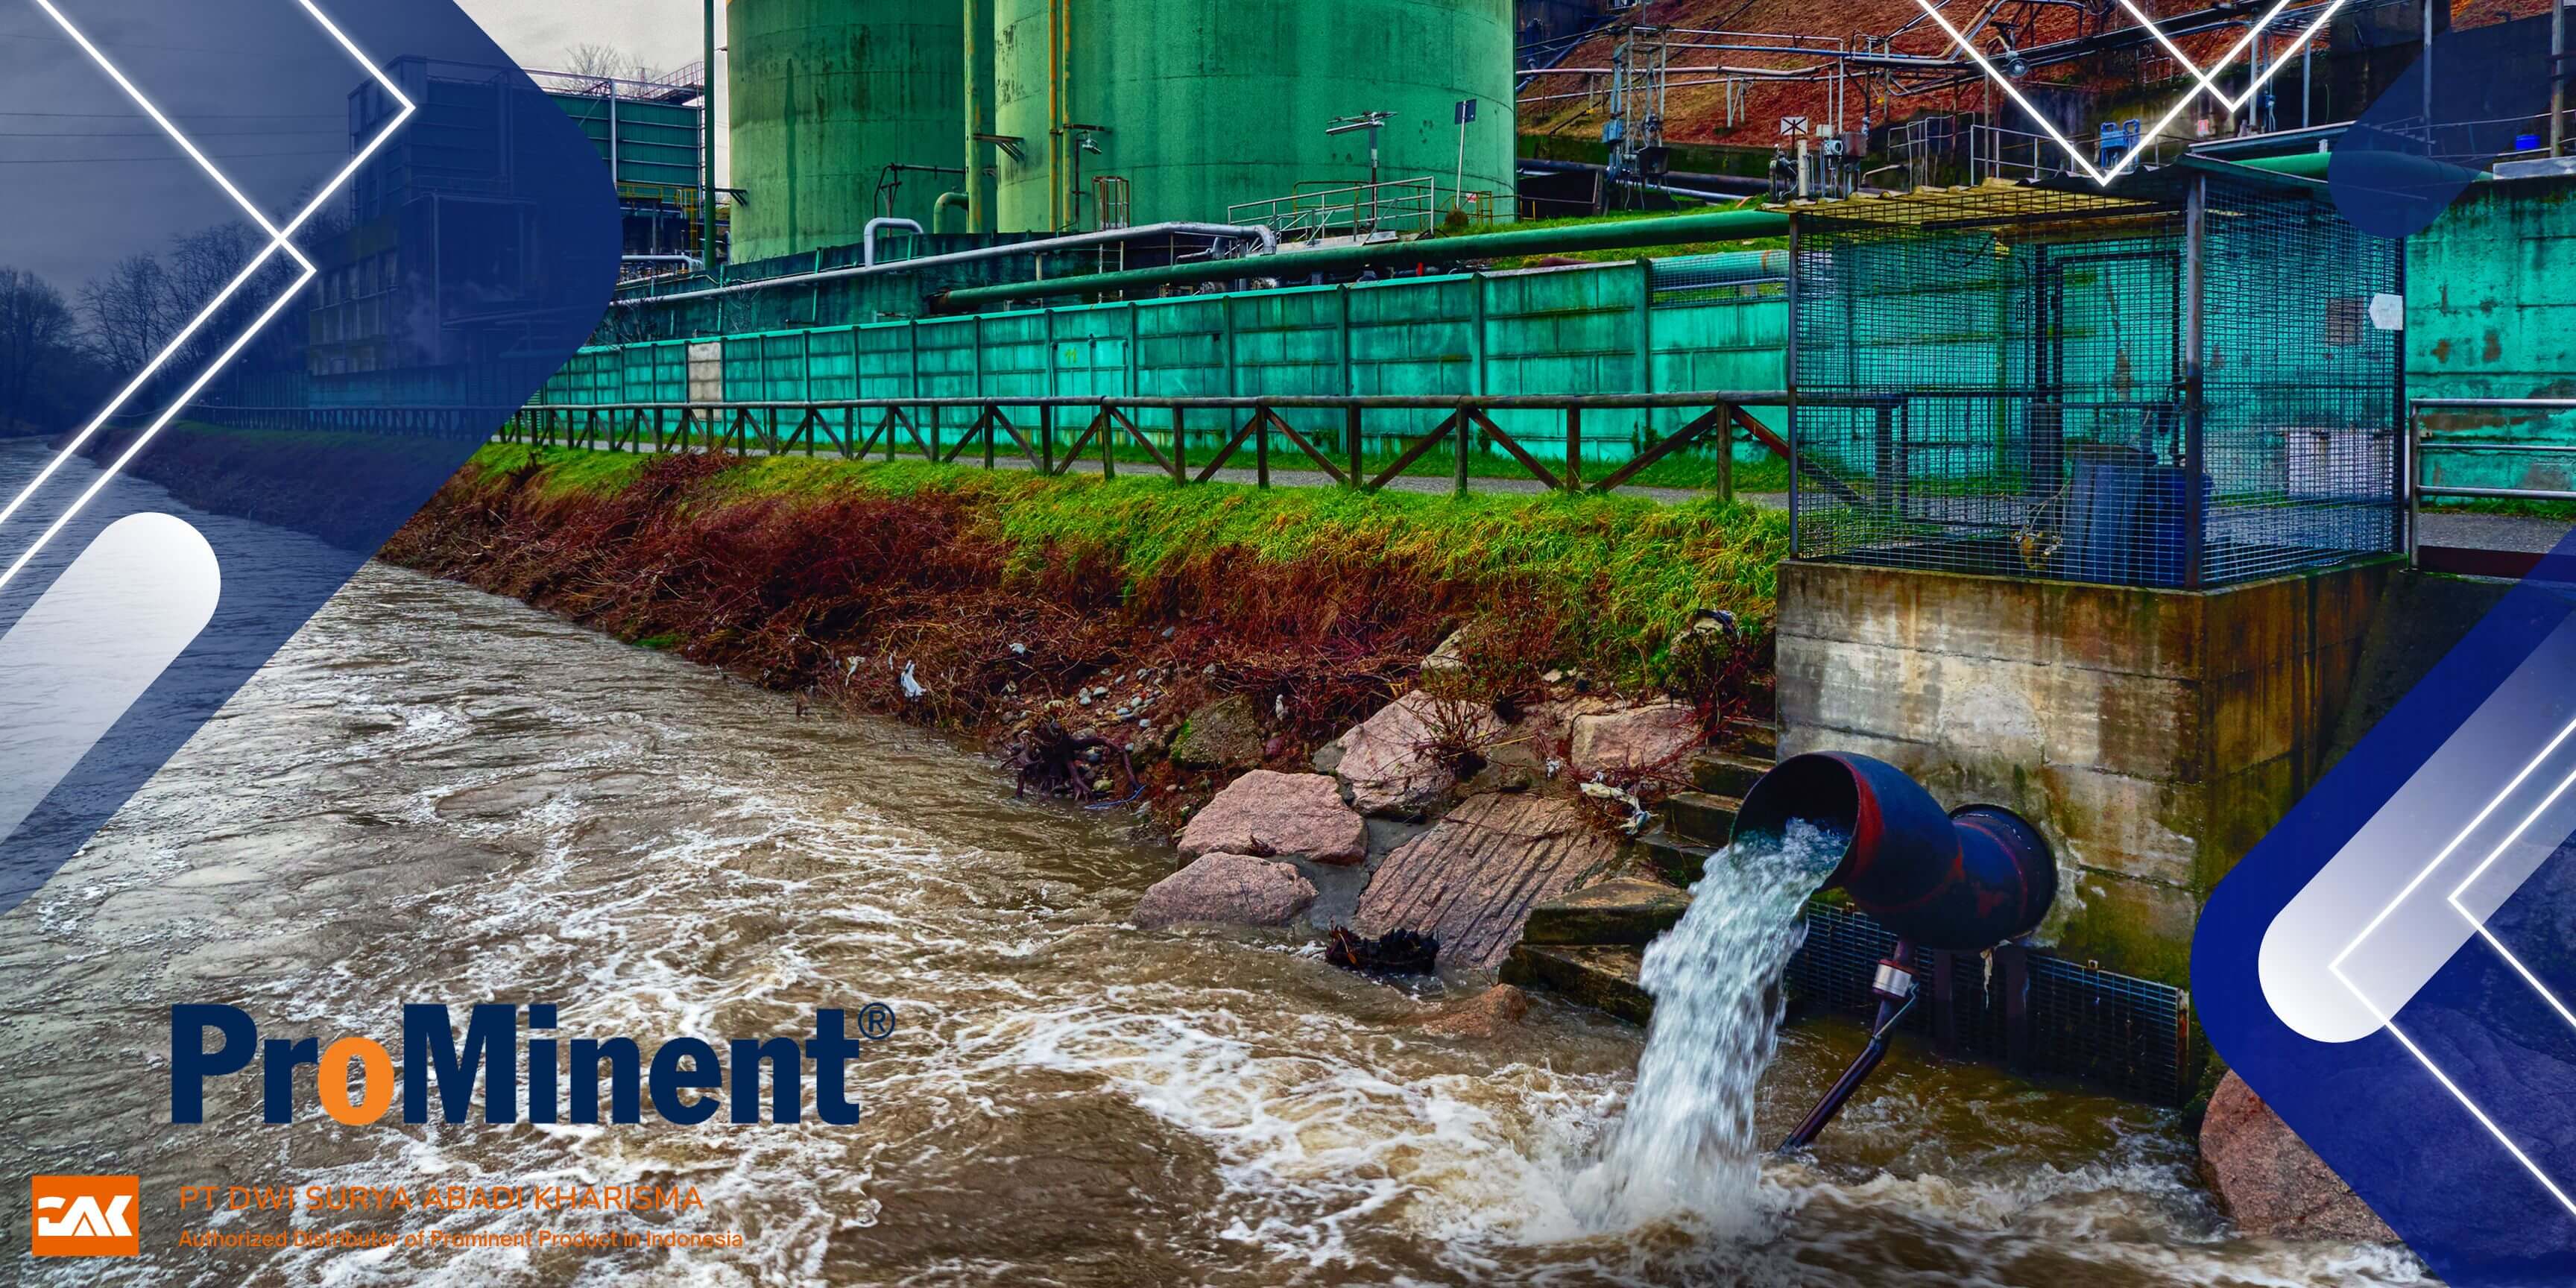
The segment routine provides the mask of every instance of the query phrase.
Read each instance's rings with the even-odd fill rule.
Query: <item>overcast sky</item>
[[[658,73],[698,62],[703,55],[704,0],[458,0],[460,7],[525,68],[560,69],[570,46],[593,43],[609,45],[636,56]],[[718,44],[723,44],[724,2],[717,4]],[[724,161],[723,133],[718,131],[718,164],[721,177]]]

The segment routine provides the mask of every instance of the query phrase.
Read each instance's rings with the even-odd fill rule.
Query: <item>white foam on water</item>
[[[2399,1249],[2257,1244],[2230,1237],[2190,1180],[2187,1145],[2166,1125],[2125,1136],[2143,1146],[2022,1146],[2011,1102],[1978,1143],[1945,1144],[1896,1081],[1864,1089],[1853,1120],[1925,1145],[1886,1170],[1758,1156],[1749,1095],[1775,1045],[1777,961],[1794,948],[1795,923],[1754,911],[1803,896],[1793,867],[1711,874],[1692,918],[1647,961],[1660,1018],[1633,1079],[1630,1032],[1544,1001],[1527,1024],[1490,1042],[1431,1039],[1409,1021],[1429,1008],[1341,977],[1284,939],[1148,934],[1116,924],[1163,865],[1084,830],[1097,816],[1015,808],[915,826],[921,793],[964,813],[1008,783],[965,757],[906,765],[892,735],[780,757],[760,740],[793,721],[786,704],[453,586],[373,568],[65,876],[20,914],[21,970],[47,1004],[112,1008],[141,1025],[176,1000],[238,1000],[279,1036],[395,1033],[403,1001],[561,1000],[565,1034],[727,1037],[792,1030],[819,1004],[888,1000],[904,1027],[863,1061],[859,1126],[392,1126],[342,1132],[313,1121],[154,1137],[191,1153],[190,1171],[337,1185],[693,1183],[709,1206],[673,1227],[752,1231],[753,1246],[571,1260],[488,1248],[434,1260],[302,1250],[136,1267],[165,1281],[455,1285],[1103,1282],[1049,1246],[941,1246],[923,1227],[973,1226],[989,1197],[939,1187],[991,1181],[1018,1153],[1059,1151],[1060,1172],[1094,1144],[1035,1135],[1097,1125],[1163,1157],[1117,1182],[1167,1189],[1103,1219],[1197,1283],[1717,1284],[1741,1288],[2392,1287],[2430,1282]],[[362,865],[312,924],[276,925],[222,890],[147,905],[168,923],[116,910],[184,871],[215,829],[264,839],[284,854],[376,847],[364,864],[477,862],[450,884],[372,883]],[[334,931],[330,951],[224,983],[153,972],[152,962],[224,937]],[[265,795],[259,785],[280,766],[331,785],[331,808],[388,820],[360,829],[315,812],[311,791]],[[166,1112],[161,1081],[101,1093],[145,1132]],[[521,1216],[414,1211],[401,1229],[512,1230]],[[529,731],[504,762],[473,714],[506,705]],[[357,693],[363,755],[311,722]],[[628,1227],[613,1215],[558,1214],[557,1229]],[[1690,1176],[1651,1175],[1653,1157],[1717,1163]],[[435,808],[466,789],[489,789],[482,812]],[[110,966],[138,981],[109,991],[84,983]],[[51,1135],[24,1149],[68,1156],[82,1142]],[[99,955],[108,966],[55,973],[72,955]]]

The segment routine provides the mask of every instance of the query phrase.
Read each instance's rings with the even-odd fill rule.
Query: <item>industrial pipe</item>
[[[941,193],[934,201],[932,212],[932,226],[934,230],[939,226],[941,216],[954,202],[961,208],[961,212],[966,213],[971,225],[971,199],[968,191],[961,189]]]
[[[1880,1001],[1868,1044],[1781,1148],[1804,1149],[1823,1130],[1885,1057],[1894,1030],[1917,996],[1912,963],[1916,947],[1978,953],[2031,933],[2051,907],[2058,887],[2053,852],[2035,828],[2008,808],[1971,804],[1945,814],[1927,791],[1902,771],[1876,758],[1850,753],[1807,753],[1783,761],[1745,793],[1733,836],[1780,836],[1794,819],[1849,838],[1824,886],[1843,889],[1857,906],[1899,937],[1894,951],[1879,963],[1871,991]]]
[[[911,219],[889,216],[878,216],[868,220],[863,227],[862,238],[862,265],[870,267],[877,265],[877,235],[880,228],[891,226],[907,229],[917,236],[923,236],[925,231],[919,222]]]
[[[1729,210],[1579,225],[1289,251],[1261,261],[1206,262],[958,289],[943,297],[947,305],[968,309],[1002,302],[1236,278],[1255,272],[1289,281],[1309,273],[1393,265],[1596,250],[1638,248],[1785,235],[1790,224],[1787,214],[1768,210]]]
[[[1735,835],[1779,835],[1793,818],[1850,838],[1825,887],[1843,889],[1858,907],[1900,937],[1931,949],[1980,952],[2030,933],[2047,913],[2058,890],[2053,853],[2036,828],[2010,810],[1995,805],[1969,805],[1945,814],[1927,791],[1902,771],[1880,760],[1852,753],[1828,752],[1796,755],[1768,772],[1746,793],[1735,824]]]
[[[890,262],[785,275],[692,290],[615,299],[612,303],[621,307],[766,289],[881,273],[898,272],[1107,243],[1170,236],[1193,236],[1259,242],[1266,253],[1277,249],[1277,230],[1262,226],[1171,221],[1119,229],[1103,230],[996,245]]]

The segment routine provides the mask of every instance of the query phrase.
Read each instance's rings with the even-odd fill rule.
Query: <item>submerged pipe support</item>
[[[1889,959],[1881,959],[1872,988],[1879,1004],[1869,1043],[1780,1147],[1783,1152],[1807,1148],[1884,1059],[1894,1028],[1914,1003],[1917,985],[1909,964],[1913,954],[1913,944],[1900,939]]]

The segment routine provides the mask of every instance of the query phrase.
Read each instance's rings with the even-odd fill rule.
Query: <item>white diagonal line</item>
[[[2379,1007],[2374,999],[2345,974],[2341,965],[2459,848],[2572,734],[2576,734],[2576,721],[2562,728],[2463,828],[2329,963],[2328,969],[2446,1090],[2458,1101],[2501,1146],[2571,1214],[2576,1214],[2576,1199],[2572,1199],[2522,1149],[2518,1147],[2478,1104],[2424,1053]],[[2574,775],[2551,794],[2551,801],[2576,781]],[[2537,810],[2514,830],[2517,837],[2537,816]],[[2483,925],[2476,926],[2481,935],[2487,935]],[[2483,872],[2488,864],[2481,864],[2478,871]],[[2454,901],[2459,891],[2452,891]]]
[[[48,528],[0,574],[0,586],[4,586],[236,356],[317,273],[312,263],[292,244],[291,237],[329,202],[366,162],[417,110],[391,79],[311,0],[296,1],[329,36],[382,87],[396,105],[395,115],[365,141],[348,161],[282,228],[274,224],[49,0],[33,0],[270,236],[269,244],[202,309],[0,513],[2,525],[114,414],[281,249],[302,269],[296,281],[206,368]]]
[[[1918,6],[1982,72],[2065,152],[2073,166],[2104,188],[2138,162],[2143,149],[2131,146],[2107,171],[2095,165],[2061,131],[1938,10],[1935,0],[1917,0]],[[2290,2],[2279,1],[2212,69],[2205,71],[2188,58],[2135,3],[2121,0],[2122,5],[2193,75],[2196,85],[2142,133],[2140,142],[2160,137],[2203,91],[2233,111],[2247,101],[2281,69],[2282,61],[2251,80],[2243,98],[2232,99],[2216,86],[2212,73],[2224,70]],[[2292,52],[2306,45],[2347,0],[2332,0],[2316,22],[2291,44]]]
[[[2482,1126],[2518,1162],[2571,1214],[2576,1214],[2576,1202],[2544,1173],[2470,1097],[2386,1016],[2381,1016],[2383,1025]]]
[[[119,68],[50,0],[31,0],[130,98],[270,237],[263,249],[160,349],[114,398],[0,510],[0,525],[4,525],[65,463],[207,323],[281,249],[280,230]],[[287,252],[308,269],[312,267],[295,247],[285,245]]]
[[[2259,72],[2241,95],[2229,96],[2216,84],[2215,75],[2233,64],[2294,1],[2279,0],[2241,37],[2204,72],[2134,0],[2118,0],[2122,7],[2146,29],[2176,62],[2191,72],[2203,90],[2229,111],[2240,110],[2283,68],[2289,55],[2299,52],[2323,30],[2326,24],[2349,0],[2332,0],[2286,49],[2277,51],[2270,69]]]

